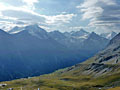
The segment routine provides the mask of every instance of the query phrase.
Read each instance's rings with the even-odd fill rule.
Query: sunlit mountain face
[[[19,81],[7,82],[4,85],[0,84],[0,90],[13,90],[8,88],[8,87],[12,88],[13,87],[18,90],[15,88],[24,87],[24,90],[30,90],[29,87],[36,90],[74,90],[100,90],[98,89],[104,90],[115,87],[120,87],[120,75],[119,77],[120,71],[120,11],[120,0],[14,0],[0,0],[0,82],[4,81],[8,81],[16,79],[27,78]],[[30,79],[28,77],[34,77],[39,76],[41,77],[35,78]],[[50,74],[45,76],[44,74]],[[54,73],[57,69],[58,71]],[[24,80],[27,81],[23,83]],[[9,85],[6,87],[4,86]]]

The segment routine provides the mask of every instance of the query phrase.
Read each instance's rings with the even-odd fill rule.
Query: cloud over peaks
[[[80,4],[82,5],[77,6],[77,8],[81,8],[80,9],[83,14],[82,18],[83,20],[86,19],[90,19],[90,21],[89,25],[94,27],[101,28],[105,28],[110,29],[119,30],[120,26],[120,1],[116,0],[85,0],[84,3]]]

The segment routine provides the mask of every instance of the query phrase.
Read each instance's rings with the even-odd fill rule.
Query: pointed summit
[[[94,32],[92,32],[89,36],[88,38],[96,39],[100,38],[100,36]]]
[[[24,29],[20,32],[16,34],[23,36],[31,35],[36,37],[40,39],[48,39],[49,37],[47,33],[44,29],[40,28],[38,24],[32,24],[34,25],[29,25],[24,27]],[[17,28],[17,27],[16,26],[16,28]]]
[[[75,31],[71,32],[72,37],[73,36],[78,36],[76,37],[87,35],[90,33],[86,31],[83,29],[78,30],[80,31]]]
[[[85,41],[84,40],[83,48],[86,48],[84,49],[88,48],[88,50],[91,50],[92,53],[92,50],[100,51],[101,50],[105,47],[106,47],[107,43],[108,45],[109,40],[100,36],[94,32],[93,31]],[[98,47],[99,47],[99,48],[98,49]]]
[[[83,29],[79,29],[81,30],[78,32],[89,33]]]
[[[56,40],[63,39],[67,38],[66,37],[64,34],[57,30],[50,32],[49,33],[50,37],[54,38]]]
[[[38,24],[35,24],[27,26],[25,28],[26,32],[27,31],[32,35],[40,39],[48,39],[49,37],[47,33],[44,29],[40,28]]]
[[[40,28],[38,24],[32,24],[34,25],[29,25],[25,27],[25,30],[27,30],[35,32],[46,32],[44,29]]]

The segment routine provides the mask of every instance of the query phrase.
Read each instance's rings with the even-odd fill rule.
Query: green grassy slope
[[[113,72],[111,75],[111,72],[107,74],[104,74],[98,77],[94,77],[92,74],[88,75],[82,74],[82,73],[86,66],[81,66],[77,65],[75,66],[61,70],[55,72],[51,74],[45,75],[39,77],[35,77],[27,79],[22,79],[16,80],[5,82],[0,82],[3,83],[9,84],[6,87],[2,88],[0,88],[0,90],[7,90],[9,88],[14,88],[16,90],[21,90],[21,86],[22,88],[22,90],[37,90],[37,88],[40,88],[40,90],[99,90],[99,88],[103,88],[100,90],[106,90],[112,87],[120,86],[120,70],[118,67],[117,70],[119,72]]]

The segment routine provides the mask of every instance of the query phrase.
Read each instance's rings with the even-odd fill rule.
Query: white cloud
[[[69,24],[70,24],[73,19],[73,17],[77,16],[74,14],[58,14],[60,15],[50,16],[45,16],[45,20],[46,18],[44,26],[48,28],[44,28],[49,31],[58,30],[64,31],[69,29],[70,28],[66,25]]]
[[[94,16],[98,17],[103,11],[104,10],[100,7],[89,7],[91,8],[81,9],[81,12],[85,13],[83,15],[83,19],[82,17],[83,21],[85,19],[90,19],[96,17]]]
[[[19,7],[25,5],[25,2],[24,4],[22,0],[0,0],[0,3],[5,3],[3,4],[14,6]]]
[[[14,1],[13,3],[13,0],[5,0],[1,2],[0,3],[0,20],[3,22],[0,22],[0,25],[4,27],[5,25],[9,28],[4,28],[6,29],[10,28],[12,26],[26,24],[37,23],[41,26],[46,28],[47,29],[53,29],[57,28],[56,29],[61,27],[65,27],[64,23],[65,24],[67,24],[71,22],[73,18],[74,16],[75,18],[76,14],[69,13],[69,14],[65,12],[61,13],[61,14],[49,16],[47,15],[43,15],[39,13],[37,13],[34,11],[35,7],[35,3],[37,3],[40,1],[36,0],[16,0],[16,3],[19,5],[17,6]],[[52,28],[53,27],[55,28]]]
[[[83,3],[75,8],[79,8],[80,10],[83,14],[82,18],[83,20],[87,19],[91,19],[90,20],[89,26],[95,27],[100,29],[101,28],[110,29],[115,30],[113,29],[119,30],[120,26],[120,1],[116,0],[85,0],[84,3]]]
[[[11,26],[15,26],[16,24],[20,24],[24,23],[22,24],[29,23],[27,24],[32,23],[37,23],[35,22],[41,23],[39,22],[44,23],[45,22],[45,18],[43,17],[44,15],[39,14],[35,12],[31,9],[26,6],[25,8],[24,4],[19,7],[13,6],[15,5],[4,3],[8,1],[7,0],[3,1],[5,2],[0,2],[0,8],[1,6],[0,11],[0,19],[1,23],[0,24],[3,28],[6,24],[7,28],[5,28],[5,29],[9,28],[10,24]]]
[[[12,22],[17,21],[15,22],[20,21],[31,23],[38,22],[44,22],[45,20],[44,16],[43,18],[44,15],[39,15],[41,14],[36,13],[33,11],[23,7],[17,7],[9,5],[6,6],[4,3],[0,3],[1,6],[0,11],[0,19],[4,20],[3,19],[5,20],[3,21],[7,20],[5,21],[14,20],[10,22]]]
[[[14,20],[15,19],[17,21],[21,21],[31,23],[40,23],[48,25],[58,25],[66,23],[69,23],[72,19],[72,18],[76,16],[75,14],[62,14],[53,16],[49,16],[43,15],[36,13],[33,11],[21,8],[16,8],[12,7],[7,10],[7,9],[1,11],[3,16],[2,18],[13,19]]]
[[[24,4],[25,3],[27,4],[23,7],[31,8],[30,9],[34,10],[35,8],[34,4],[40,2],[37,0],[23,0]],[[26,5],[27,5],[27,6],[26,7]]]
[[[72,30],[72,31],[77,30],[84,29],[88,29],[90,27],[79,26],[76,26],[68,28]]]
[[[46,28],[48,31],[50,28],[48,27],[52,27],[51,28],[52,29],[59,28],[63,26],[63,24],[68,23],[72,20],[72,18],[76,16],[75,14],[61,14],[52,16],[42,15],[38,13],[37,13],[30,9],[26,7],[22,6],[23,7],[18,7],[10,5],[7,5],[7,7],[4,3],[0,3],[1,8],[0,9],[0,20],[4,22],[1,22],[1,26],[4,27],[5,31],[6,30],[11,28],[12,25],[12,27],[16,25],[26,24],[37,23],[42,26]],[[8,27],[6,28],[5,29],[5,24]],[[52,28],[53,27],[55,28]]]
[[[59,14],[61,15],[51,16],[45,16],[46,20],[46,23],[49,24],[62,23],[69,23],[72,19],[72,18],[76,16],[75,14]]]
[[[16,7],[27,7],[29,9],[35,9],[35,8],[34,4],[39,2],[39,0],[14,0],[16,1],[10,0],[0,0],[0,2],[4,3],[6,5],[10,5]]]
[[[24,0],[22,1],[29,5],[33,5],[33,4],[38,2],[38,0]]]
[[[5,16],[9,18],[7,19],[11,18],[12,19],[16,19],[16,21],[22,21],[28,23],[33,23],[40,22],[44,23],[45,19],[46,18],[42,17],[43,16],[35,13],[25,11],[17,10],[4,10],[6,11],[2,11],[3,16],[5,17]]]

